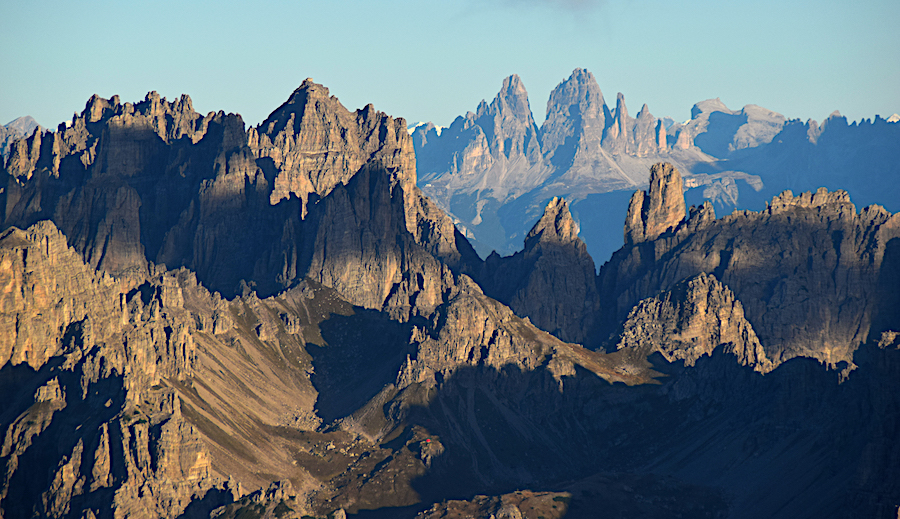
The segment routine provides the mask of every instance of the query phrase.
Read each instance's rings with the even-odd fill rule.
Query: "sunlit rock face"
[[[617,303],[606,308],[606,326],[616,326],[640,300],[671,289],[688,278],[704,273],[712,275],[735,294],[770,360],[776,364],[797,356],[813,357],[833,367],[839,363],[851,364],[856,347],[899,323],[891,304],[896,298],[883,287],[885,279],[895,279],[898,217],[875,205],[857,212],[846,192],[829,192],[825,189],[795,196],[788,191],[773,199],[768,208],[760,212],[740,211],[716,220],[710,205],[692,209],[689,219],[683,221],[683,199],[677,201],[680,181],[668,187],[634,194],[625,227],[626,244],[599,273],[601,300]]]
[[[546,197],[519,253],[480,260],[446,213],[417,190],[403,122],[370,109],[348,112],[321,86],[307,81],[262,125],[248,131],[234,114],[195,115],[187,97],[170,104],[153,93],[136,105],[94,97],[70,127],[18,141],[3,174],[4,227],[0,234],[0,464],[0,506],[4,517],[340,517],[369,510],[401,517],[465,514],[478,517],[593,517],[601,509],[629,516],[721,517],[893,513],[900,491],[894,414],[900,393],[898,217],[876,206],[857,212],[845,192],[783,193],[761,212],[737,212],[717,220],[712,203],[686,209],[682,176],[672,163],[643,168],[650,183],[612,223],[621,248],[597,273],[580,235],[592,221],[578,221],[567,199]],[[651,134],[646,109],[630,120],[621,97],[613,114],[603,112],[589,74],[579,71],[555,99],[558,105],[602,111],[601,151],[610,156],[641,152]],[[511,77],[494,103],[484,106],[478,128],[505,129],[509,142],[484,135],[489,156],[499,150],[541,164],[522,83]],[[560,128],[561,134],[596,137],[595,128]]]

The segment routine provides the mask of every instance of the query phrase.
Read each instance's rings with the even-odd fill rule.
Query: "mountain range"
[[[610,113],[589,72],[579,70],[553,93],[546,123],[536,128],[521,81],[511,76],[496,99],[442,131],[416,129],[369,106],[350,112],[323,86],[308,79],[262,123],[248,129],[238,114],[196,113],[188,95],[170,102],[153,91],[136,103],[93,96],[70,123],[14,141],[0,175],[0,399],[0,508],[3,517],[422,517],[731,517],[894,516],[900,500],[900,299],[900,216],[874,204],[858,211],[847,191],[780,192],[760,211],[738,210],[717,218],[718,199],[691,205],[692,182],[759,184],[760,174],[731,170],[702,177],[696,168],[712,162],[699,126],[746,118],[728,142],[729,157],[778,142],[773,113],[747,108],[737,114],[699,107],[692,124],[667,127],[644,110],[630,120],[622,97]],[[613,187],[629,195],[615,223],[618,249],[598,268],[583,236],[591,224],[567,197],[549,197],[513,254],[479,256],[466,235],[475,231],[454,217],[470,203],[488,230],[554,184],[580,189]],[[422,165],[449,152],[456,170],[441,173]],[[895,126],[877,122],[843,127],[847,136]],[[431,199],[416,185],[455,195]],[[830,121],[811,147],[828,141]]]
[[[505,79],[499,93],[490,104],[483,101],[476,110],[458,118],[439,134],[430,122],[412,129],[419,170],[419,187],[452,217],[484,258],[494,249],[504,256],[515,252],[548,201],[555,197],[566,197],[579,223],[614,220],[625,211],[632,190],[647,186],[649,166],[657,162],[670,162],[684,174],[688,202],[697,206],[709,199],[721,214],[737,209],[761,210],[766,202],[786,189],[802,191],[823,187],[847,190],[860,204],[881,204],[893,211],[900,210],[900,195],[890,177],[898,171],[900,127],[895,116],[850,123],[836,112],[823,122],[793,120],[753,104],[735,112],[716,98],[695,104],[685,124],[652,116],[646,104],[632,118],[620,92],[613,109],[608,106],[593,74],[578,68],[550,93],[543,125],[536,126],[524,84],[516,74]],[[622,243],[614,226],[590,225],[581,233],[593,257],[604,262]]]

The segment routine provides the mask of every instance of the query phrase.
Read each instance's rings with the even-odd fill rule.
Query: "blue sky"
[[[837,109],[852,120],[900,113],[900,3],[896,0],[743,1],[585,0],[433,0],[217,2],[29,0],[0,2],[0,125],[24,114],[51,128],[81,110],[92,93],[137,102],[151,89],[170,99],[187,92],[200,112],[220,110],[241,113],[248,124],[258,124],[308,76],[328,87],[351,110],[369,103],[392,115],[444,125],[497,94],[504,77],[517,72],[527,87],[536,120],[542,121],[549,92],[577,67],[588,68],[597,78],[608,104],[614,105],[616,92],[622,92],[632,115],[646,102],[654,116],[687,120],[693,103],[716,96],[733,109],[755,103],[793,118],[822,120]]]

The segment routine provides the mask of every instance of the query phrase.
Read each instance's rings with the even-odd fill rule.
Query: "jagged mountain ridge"
[[[266,371],[278,373],[282,361],[295,364],[307,357],[292,345],[303,344],[303,348],[313,348],[317,342],[313,336],[312,343],[290,336],[300,334],[303,327],[317,324],[307,311],[303,319],[288,310],[295,307],[287,302],[273,303],[281,320],[272,322],[271,310],[261,307],[254,294],[249,295],[238,305],[222,302],[218,295],[211,296],[186,274],[169,275],[141,257],[144,243],[135,238],[141,234],[137,229],[119,229],[115,224],[129,217],[135,228],[147,223],[137,209],[145,203],[139,190],[126,181],[134,177],[143,178],[160,172],[153,167],[174,156],[181,159],[196,149],[195,155],[180,164],[193,164],[215,156],[215,161],[207,166],[216,174],[215,179],[203,179],[200,166],[196,167],[194,178],[200,175],[200,221],[202,226],[204,216],[241,208],[228,204],[236,199],[260,211],[268,210],[262,201],[272,200],[259,190],[268,184],[264,172],[253,172],[252,161],[240,143],[239,118],[216,113],[204,118],[193,116],[188,97],[170,105],[152,94],[143,103],[138,104],[136,117],[134,107],[93,97],[83,114],[63,134],[37,135],[19,145],[19,154],[13,156],[7,164],[14,175],[8,175],[8,185],[13,188],[6,201],[13,217],[38,219],[43,211],[30,202],[63,200],[50,213],[60,222],[81,222],[88,218],[81,212],[83,204],[65,203],[74,198],[99,198],[93,193],[100,193],[98,208],[89,213],[103,222],[114,221],[106,230],[102,255],[98,260],[94,252],[97,246],[67,247],[65,237],[46,221],[35,224],[25,233],[14,228],[4,235],[4,244],[18,260],[4,266],[14,294],[22,293],[25,301],[35,300],[61,313],[49,313],[55,319],[43,326],[42,321],[32,322],[33,329],[19,325],[31,314],[43,315],[47,310],[31,307],[16,298],[3,306],[7,314],[5,321],[13,339],[6,353],[11,365],[28,361],[36,372],[26,377],[40,384],[48,361],[64,355],[76,356],[64,369],[68,378],[79,377],[107,386],[118,387],[131,403],[155,400],[160,394],[166,395],[167,403],[157,411],[143,410],[147,418],[131,423],[135,412],[127,403],[111,408],[100,419],[99,429],[123,431],[118,436],[147,435],[148,427],[174,427],[185,432],[173,437],[171,447],[165,447],[151,437],[133,453],[139,476],[126,464],[126,471],[110,476],[108,471],[99,475],[104,483],[94,483],[89,476],[79,477],[68,464],[49,482],[24,468],[18,471],[15,463],[7,463],[8,475],[4,489],[19,489],[22,481],[30,481],[29,487],[54,498],[55,505],[44,504],[34,508],[23,502],[24,508],[7,508],[9,513],[24,515],[32,514],[64,515],[74,506],[92,510],[106,509],[110,492],[102,488],[119,488],[112,493],[118,496],[112,503],[117,514],[135,515],[140,510],[149,515],[172,516],[180,514],[192,500],[211,503],[224,502],[240,494],[238,487],[208,479],[212,475],[237,474],[245,483],[254,486],[265,482],[247,468],[234,462],[235,454],[268,473],[277,472],[293,478],[300,491],[308,491],[307,481],[317,489],[324,476],[290,475],[294,472],[273,460],[285,458],[268,450],[264,460],[240,447],[241,438],[246,439],[252,430],[252,437],[270,437],[274,432],[260,427],[259,423],[278,424],[272,409],[249,409],[234,398],[255,398],[260,392],[277,402],[286,402],[286,394],[311,394],[309,373],[291,373],[278,375],[279,379],[291,380],[299,377],[299,385],[264,389],[263,381],[243,381],[239,386],[245,389],[236,395],[226,389],[228,381],[234,381],[242,361],[222,352],[209,356],[212,349],[230,347],[246,352],[259,351],[247,360],[253,365],[272,356],[265,341],[276,341],[275,359],[267,360]],[[409,385],[435,384],[459,363],[500,367],[512,359],[513,364],[535,369],[541,362],[548,362],[562,376],[573,372],[572,362],[582,363],[612,379],[639,380],[633,375],[616,374],[611,367],[598,365],[593,354],[562,343],[518,318],[496,302],[489,302],[471,281],[467,286],[464,274],[454,274],[443,261],[458,261],[462,254],[437,256],[447,250],[438,239],[443,229],[453,231],[452,223],[442,226],[440,221],[411,221],[415,224],[410,231],[410,207],[415,217],[435,210],[426,199],[405,196],[395,171],[390,171],[379,158],[365,164],[344,183],[338,182],[325,196],[314,195],[314,203],[300,216],[302,209],[295,202],[296,215],[286,217],[287,225],[297,221],[304,222],[299,243],[288,240],[288,246],[309,254],[306,274],[340,288],[347,298],[385,311],[379,319],[389,322],[420,321],[445,305],[450,306],[434,315],[433,324],[388,334],[389,346],[406,352],[410,339],[422,344],[421,353],[388,371],[389,380],[400,379],[402,389]],[[180,449],[180,439],[192,438],[194,452],[206,463],[199,468],[188,468],[185,473],[165,472],[179,484],[172,488],[164,485],[152,495],[167,496],[167,503],[144,503],[132,493],[142,485],[141,478],[155,481],[162,476],[157,465],[143,466],[139,459],[164,448]],[[29,450],[29,428],[17,428],[16,423],[32,425],[26,399],[24,408],[11,408],[5,416],[8,421],[7,453],[18,448],[39,467],[41,456]],[[315,412],[332,420],[344,417],[377,393],[335,408],[319,400],[320,407],[313,411],[301,405],[299,427],[315,429],[320,421]],[[85,430],[85,438],[77,435],[71,440],[76,446],[72,452],[48,451],[50,459],[55,455],[92,469],[87,459],[82,463],[78,446],[100,442],[104,449],[119,449],[113,441],[101,434],[99,441],[93,430]],[[482,322],[486,328],[472,336],[459,333],[459,322],[471,322],[470,312],[483,308],[474,322]],[[45,286],[55,287],[59,292],[76,294],[73,301],[62,306],[48,298]],[[79,296],[79,285],[92,286],[98,284],[111,287],[108,294],[86,294],[83,302]],[[228,191],[235,187],[234,176],[253,189],[243,201]],[[329,369],[318,366],[325,380],[312,377],[313,387],[330,387],[333,383]],[[119,130],[136,135],[135,144],[124,150],[114,150],[124,139]],[[119,202],[126,200],[125,208],[104,206],[110,185]],[[181,359],[175,368],[163,370],[158,365],[172,355],[173,349],[180,352],[173,360]],[[111,154],[125,152],[123,162],[113,161],[119,168],[112,170],[103,167]],[[95,264],[68,267],[58,263],[61,255],[71,264],[79,256],[85,261],[97,260]],[[148,380],[130,378],[129,368],[153,374]],[[193,217],[195,198],[179,219],[178,231],[186,217]],[[306,290],[304,286],[278,296],[288,301],[297,300],[296,292]],[[90,352],[93,356],[91,364],[83,367],[76,359]],[[69,285],[33,275],[63,276]],[[195,451],[197,434],[210,450]],[[53,153],[40,152],[44,141],[53,143]],[[175,186],[181,189],[192,176],[185,174]],[[65,394],[72,391],[67,385],[58,399],[65,408]],[[144,350],[134,350],[137,345],[154,348],[157,353],[149,354]],[[203,366],[214,370],[195,375],[193,368]],[[81,274],[72,276],[70,271],[94,273],[98,280]],[[91,243],[92,236],[87,232],[82,234],[82,243]],[[451,325],[456,332],[446,336],[441,330]],[[233,374],[217,382],[222,369]],[[136,317],[120,320],[117,316],[132,312]],[[464,300],[458,297],[460,289],[471,293]],[[467,341],[472,344],[467,352],[458,350]],[[111,264],[117,267],[112,278],[107,273]],[[207,273],[207,279],[214,283],[221,279]],[[60,151],[59,142],[69,142],[69,147]],[[186,304],[183,295],[188,292],[194,294]],[[93,159],[99,163],[97,172],[91,169]],[[375,439],[385,434],[376,430],[371,433]],[[171,243],[172,230],[165,234],[166,242]],[[344,497],[354,503],[358,498],[351,494]],[[263,282],[269,273],[263,272],[257,279]],[[95,457],[110,457],[102,449]],[[103,359],[110,355],[116,359],[113,364]],[[125,373],[124,381],[110,380]],[[323,344],[341,344],[333,338]],[[156,195],[165,194],[163,187],[158,187]],[[107,248],[111,240],[119,249]],[[147,155],[156,158],[156,164],[146,159]],[[69,158],[73,149],[77,163]],[[95,405],[86,400],[78,405]],[[338,307],[349,307],[349,303],[339,303]],[[346,377],[347,373],[338,373],[338,379]],[[523,347],[536,342],[539,347]],[[82,174],[78,167],[83,167],[88,174]],[[138,327],[133,330],[129,327],[132,322]],[[132,452],[126,444],[123,452]],[[72,307],[83,309],[73,313]],[[196,380],[202,387],[193,387]],[[176,150],[166,150],[167,144]],[[389,285],[379,284],[388,279]],[[416,236],[425,243],[417,243]],[[191,171],[182,167],[182,173]],[[282,326],[288,335],[282,335]]]
[[[31,134],[36,130],[42,130],[36,121],[30,116],[24,116],[13,120],[3,126],[0,126],[0,160],[5,161],[12,143],[22,138]]]
[[[4,194],[5,226],[26,227],[41,219],[52,218],[91,265],[112,273],[146,269],[146,261],[192,268],[204,284],[224,294],[238,294],[245,285],[270,295],[303,278],[312,262],[330,262],[332,258],[313,258],[316,240],[326,239],[314,228],[322,218],[330,218],[325,204],[308,218],[310,195],[317,200],[346,183],[366,163],[388,172],[387,194],[399,188],[400,215],[392,213],[380,198],[372,211],[389,211],[382,216],[401,219],[417,245],[456,265],[474,253],[458,249],[453,224],[426,199],[416,194],[414,159],[403,121],[375,113],[371,106],[352,115],[324,88],[307,80],[265,123],[265,131],[245,131],[240,116],[215,112],[203,117],[194,112],[187,95],[171,104],[152,93],[138,105],[94,97],[68,127],[17,142],[7,162]],[[359,302],[380,307],[399,273],[390,266],[373,275],[382,277],[387,287],[376,291],[382,299]],[[330,133],[322,129],[335,124],[358,128],[358,137],[336,127]],[[311,157],[304,147],[331,150]]]
[[[695,104],[687,122],[668,124],[652,116],[645,104],[635,118],[629,117],[623,96],[619,94],[614,108],[608,107],[592,73],[578,68],[550,94],[545,121],[538,131],[542,161],[533,153],[531,160],[506,163],[503,177],[490,173],[498,159],[497,149],[469,136],[476,132],[515,140],[516,130],[531,115],[496,117],[490,130],[483,130],[474,117],[460,118],[440,137],[425,124],[413,132],[421,173],[419,186],[451,215],[485,258],[493,249],[505,256],[516,251],[530,226],[550,199],[560,195],[568,200],[577,221],[592,222],[615,218],[626,209],[631,190],[647,185],[649,166],[660,161],[672,163],[686,176],[689,202],[698,206],[708,199],[722,214],[736,208],[759,210],[767,201],[784,190],[846,189],[861,205],[881,204],[896,212],[900,196],[886,176],[897,169],[900,127],[879,117],[850,124],[836,113],[820,126],[815,121],[799,122],[753,104],[731,111],[717,98]],[[619,248],[618,236],[607,226],[585,225],[584,240],[599,265]],[[490,106],[502,112],[510,83],[522,84],[517,75],[504,80],[504,86]],[[517,96],[527,96],[522,85]]]
[[[493,270],[467,256],[465,239],[424,217],[410,227],[409,207],[437,211],[423,198],[409,197],[394,172],[375,159],[323,195],[308,193],[305,215],[299,197],[281,207],[288,222],[302,221],[296,234],[282,234],[283,242],[311,259],[296,275],[313,277],[262,300],[247,288],[245,297],[224,301],[193,282],[188,271],[165,272],[150,264],[117,272],[125,285],[110,291],[103,307],[125,308],[134,316],[108,339],[54,323],[46,328],[60,338],[48,345],[53,363],[89,348],[93,362],[30,372],[20,372],[34,392],[17,393],[20,403],[3,415],[3,421],[29,431],[32,398],[60,401],[92,419],[82,433],[64,428],[71,449],[55,450],[57,458],[43,461],[9,425],[10,446],[23,447],[37,466],[57,466],[45,475],[14,471],[9,480],[14,490],[33,480],[33,505],[48,508],[38,492],[53,497],[52,516],[87,509],[108,516],[113,501],[120,515],[161,506],[153,501],[135,505],[132,490],[137,481],[151,481],[142,500],[166,495],[162,516],[206,510],[235,500],[234,507],[284,506],[297,515],[402,505],[489,490],[500,495],[513,486],[545,486],[606,470],[617,474],[657,466],[688,480],[711,470],[716,479],[743,477],[745,448],[720,461],[698,453],[694,431],[719,430],[721,445],[761,443],[763,455],[799,435],[843,453],[834,479],[852,484],[826,501],[815,495],[823,486],[784,485],[793,490],[755,504],[771,509],[846,510],[845,497],[872,510],[883,508],[894,492],[890,477],[871,480],[855,475],[872,467],[860,453],[862,443],[890,460],[897,457],[887,442],[897,427],[855,402],[873,391],[890,409],[891,395],[878,392],[891,379],[894,349],[863,351],[880,360],[864,362],[850,378],[855,389],[827,399],[823,408],[806,405],[812,393],[835,394],[836,375],[800,358],[760,379],[753,371],[763,365],[747,361],[746,350],[727,346],[735,335],[704,329],[706,341],[697,351],[676,343],[697,370],[646,359],[646,335],[630,333],[638,342],[607,355],[563,343],[525,321],[532,288],[557,291],[548,301],[566,304],[565,291],[594,284],[593,264],[577,236],[577,225],[563,200],[554,201],[529,236],[517,267],[525,284],[488,283],[506,269],[502,257]],[[633,489],[656,514],[688,509],[710,517],[728,509],[733,516],[787,464],[813,469],[827,457],[793,449],[728,503],[707,480],[671,506],[665,493],[684,489],[684,482],[650,479]],[[118,437],[103,440],[105,428],[144,438],[132,455],[141,474],[131,479],[110,468],[113,486],[90,489],[99,456],[76,455],[99,445],[117,445]],[[254,182],[260,208],[272,207],[264,157],[254,157],[242,148],[230,156],[205,163],[216,177]],[[631,258],[679,232],[664,224],[674,190],[651,182],[648,210],[641,222],[645,240],[628,250]],[[128,333],[147,334],[145,361],[133,360],[134,367],[192,359],[157,382],[118,382],[120,371],[105,355],[132,360],[140,349]],[[23,263],[10,265],[6,279],[29,279],[26,258],[41,258],[42,231],[35,226],[31,243],[13,230],[8,247]],[[590,330],[570,306],[531,318],[548,330]],[[712,310],[737,307],[731,287],[710,282],[707,300]],[[140,418],[118,402],[152,394],[166,395],[164,407],[141,410]],[[649,382],[657,368],[673,376],[658,386],[629,389],[606,381]],[[760,397],[732,430],[732,416],[749,387]],[[716,219],[708,207],[693,211],[682,235]],[[153,455],[185,444],[186,459],[154,466]],[[701,305],[678,306],[674,314],[688,322],[705,322]],[[515,312],[488,296],[496,289],[520,294]],[[92,376],[100,384],[80,408],[74,396]],[[178,488],[153,487],[158,471],[184,479]],[[248,495],[236,482],[255,488],[282,476],[293,481]],[[699,461],[678,468],[670,457],[691,448]],[[25,189],[53,178],[40,172],[16,183]],[[208,448],[209,474],[189,463],[205,458],[200,443]],[[200,198],[210,210],[237,197]],[[277,412],[284,399],[299,396],[300,408]],[[242,174],[228,178],[227,161],[243,164]],[[106,407],[103,396],[122,384],[123,392]],[[435,245],[434,237],[453,237],[452,249]],[[27,282],[9,293],[40,289],[41,283]],[[576,493],[573,504],[592,502],[586,493]],[[653,314],[656,322],[668,323],[668,310]],[[178,151],[187,155],[207,134]],[[45,198],[44,190],[32,188],[29,199]],[[737,319],[738,335],[750,335],[747,326]],[[772,397],[782,402],[778,412],[765,403]],[[199,193],[204,196],[214,184],[203,181]],[[291,261],[254,263],[265,265],[305,264]],[[837,408],[846,418],[828,421]],[[36,264],[56,269],[53,258]],[[23,317],[11,314],[6,323],[22,322]],[[229,472],[237,478],[234,484],[222,481]],[[210,140],[208,148],[217,152],[220,141]],[[677,303],[685,298],[676,293],[666,301]],[[634,325],[649,321],[640,311]],[[90,256],[76,247],[70,256]],[[257,280],[275,277],[263,269]],[[337,291],[317,285],[326,279]],[[285,381],[270,388],[267,379]],[[30,514],[23,506],[13,516]]]
[[[403,416],[442,380],[465,368],[547,370],[550,379],[572,376],[577,364],[611,380],[641,381],[641,376],[618,374],[604,357],[561,342],[520,319],[461,277],[454,292],[427,322],[420,319],[407,324],[347,303],[334,291],[310,281],[263,301],[254,294],[228,301],[206,291],[189,271],[155,271],[147,278],[117,279],[89,268],[51,222],[42,222],[25,231],[11,228],[0,239],[2,278],[12,289],[1,303],[0,322],[12,340],[2,345],[5,373],[36,393],[18,392],[19,398],[3,412],[5,473],[1,496],[6,517],[37,515],[64,516],[80,509],[99,516],[178,517],[195,501],[206,510],[243,496],[240,484],[250,488],[268,484],[265,474],[279,474],[302,499],[294,504],[301,513],[323,513],[335,498],[346,508],[413,504],[416,495],[408,481],[425,471],[426,456],[417,452],[425,430],[407,430]],[[366,461],[348,472],[315,460],[337,442],[347,463]],[[63,306],[53,304],[44,287],[53,286],[62,294],[67,282],[73,286]],[[379,329],[380,343],[347,336],[347,326],[364,335]],[[363,361],[365,385],[346,365],[359,355]],[[412,434],[397,448],[382,445],[397,435]],[[72,412],[79,413],[86,428],[70,426]],[[25,329],[19,324],[32,315],[46,316]],[[58,448],[47,448],[48,433],[63,440]],[[338,426],[319,434],[324,418]],[[394,491],[394,501],[381,495],[386,484]],[[393,410],[387,416],[374,412],[381,404]],[[405,481],[395,481],[392,474],[403,467]],[[43,467],[58,465],[57,469],[44,475]],[[496,468],[479,476],[493,479]]]

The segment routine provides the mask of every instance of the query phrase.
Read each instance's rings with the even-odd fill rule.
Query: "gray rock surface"
[[[601,300],[616,301],[615,310],[607,306],[606,320],[613,328],[642,299],[651,297],[701,273],[712,274],[735,294],[769,358],[775,365],[797,356],[812,357],[832,367],[842,362],[852,365],[853,352],[873,334],[900,324],[893,306],[894,297],[882,287],[885,279],[893,279],[899,218],[876,205],[857,212],[846,192],[829,192],[825,189],[796,196],[787,191],[773,200],[765,212],[740,211],[716,220],[710,205],[692,210],[690,218],[663,235],[656,233],[675,224],[664,216],[647,241],[637,241],[645,227],[636,222],[636,206],[663,207],[669,204],[660,190],[651,191],[647,199],[637,192],[626,225],[626,235],[634,237],[599,272]]]
[[[370,226],[355,238],[373,246],[384,233],[403,235],[401,247],[423,250],[422,261],[435,263],[434,256],[456,268],[477,257],[446,216],[415,187],[415,160],[404,122],[374,111],[371,106],[351,114],[323,87],[308,80],[258,128],[246,131],[239,116],[211,113],[204,117],[194,112],[187,95],[171,104],[154,93],[135,105],[93,96],[68,128],[18,141],[6,165],[5,187],[0,200],[5,209],[5,225],[28,226],[41,219],[52,218],[90,265],[115,275],[146,270],[148,261],[193,269],[204,284],[228,296],[254,289],[267,296],[310,276],[354,285],[347,296],[365,306],[382,308],[394,284],[402,282],[396,263],[371,267],[378,282],[344,278],[328,264],[343,261],[339,256],[346,229]],[[331,195],[334,188],[344,189],[362,169],[366,180],[357,180],[358,204],[367,204],[371,194],[359,189],[375,189],[374,206],[353,207],[337,199],[347,193]],[[308,219],[310,197],[327,201]],[[327,259],[317,244],[333,234]],[[351,250],[371,260],[376,251],[364,251],[356,243]],[[366,217],[336,212],[357,210],[370,212]],[[345,228],[330,227],[343,217]]]
[[[0,161],[5,162],[6,158],[9,153],[12,143],[33,134],[35,130],[41,131],[43,130],[33,118],[29,116],[24,116],[13,120],[3,126],[0,126]]]
[[[645,356],[658,351],[669,363],[681,360],[688,366],[693,366],[700,357],[711,354],[720,347],[726,352],[734,355],[741,364],[753,367],[755,371],[766,373],[774,368],[752,327],[745,317],[742,305],[730,290],[719,282],[713,275],[702,273],[695,277],[684,281],[660,295],[643,300],[632,309],[624,324],[617,348],[630,350],[638,355]]]
[[[151,94],[138,108],[94,97],[70,128],[20,141],[17,158],[6,163],[4,218],[36,223],[0,232],[0,398],[0,507],[5,517],[301,517],[384,508],[413,515],[410,507],[432,504],[431,515],[570,517],[603,509],[622,516],[736,517],[894,511],[898,487],[897,409],[900,254],[897,217],[876,206],[857,212],[845,193],[782,194],[760,213],[738,212],[717,220],[712,203],[685,210],[675,169],[662,165],[628,221],[640,238],[622,248],[596,277],[567,201],[552,199],[526,237],[522,253],[481,263],[439,208],[408,186],[416,179],[403,157],[410,138],[389,131],[404,124],[365,109],[352,115],[310,81],[272,118],[275,140],[327,143],[334,156],[294,157],[303,167],[275,166],[275,155],[290,156],[287,144],[254,149],[238,116],[194,114],[186,98],[169,104]],[[564,342],[540,328],[568,337],[582,334],[615,350],[607,353]],[[315,189],[271,201],[277,178]],[[566,494],[523,491],[489,497],[497,488],[566,488]],[[513,308],[490,296],[507,289]],[[523,99],[515,82],[509,81],[507,97]],[[205,285],[231,288],[225,299]],[[378,137],[354,131],[378,127]],[[153,263],[164,257],[173,271]]]
[[[419,187],[449,214],[484,258],[494,249],[504,255],[513,254],[550,199],[565,196],[577,213],[582,203],[586,217],[596,211],[598,203],[591,196],[640,186],[646,183],[649,166],[661,160],[674,163],[683,169],[712,159],[693,147],[671,149],[662,124],[644,106],[636,119],[629,116],[623,95],[618,94],[616,108],[611,112],[592,72],[577,68],[569,78],[559,84],[549,96],[544,124],[537,129],[532,116],[524,86],[516,75],[505,80],[501,91],[490,105],[482,102],[476,112],[459,118],[441,133],[424,124],[412,133],[420,170]]]
[[[524,249],[512,256],[503,258],[493,253],[486,261],[482,272],[476,277],[488,294],[507,304],[519,315],[529,317],[534,324],[566,341],[583,343],[592,331],[594,315],[599,309],[600,303],[595,284],[595,266],[578,234],[578,226],[573,219],[565,200],[554,198],[547,206],[543,215],[526,237]]]

